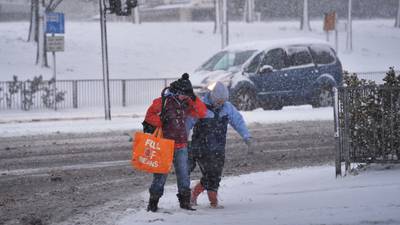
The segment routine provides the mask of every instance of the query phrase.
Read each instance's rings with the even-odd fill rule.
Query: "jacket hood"
[[[220,82],[219,81],[210,85],[208,88],[210,91],[210,100],[214,103],[219,100],[227,101],[229,98],[229,92],[226,86]]]

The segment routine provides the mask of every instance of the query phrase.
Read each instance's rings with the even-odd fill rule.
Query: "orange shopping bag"
[[[172,165],[174,150],[174,140],[171,140],[162,138],[162,132],[161,128],[157,128],[153,134],[148,134],[140,132],[135,132],[135,138],[132,150],[133,153],[131,162],[134,168],[143,171],[151,173],[157,173],[164,174],[169,173]]]

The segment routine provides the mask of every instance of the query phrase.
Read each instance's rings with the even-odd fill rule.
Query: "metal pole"
[[[248,1],[250,0],[246,0],[244,3],[243,18],[243,22],[248,22]]]
[[[352,51],[353,48],[352,43],[352,0],[349,0],[348,7],[348,22],[347,39],[347,46],[346,46],[348,51]]]
[[[215,2],[215,26],[214,33],[216,33],[216,34],[221,32],[221,15],[220,15],[221,13],[220,0],[214,0]]]
[[[335,87],[333,91],[334,91],[334,109],[333,107],[334,113],[334,133],[335,145],[336,153],[335,162],[336,172],[335,170],[336,177],[340,176],[342,175],[341,170],[341,156],[340,141],[339,136],[340,138],[339,127],[339,119],[338,114],[339,116],[339,106],[338,89]]]
[[[57,96],[56,91],[57,91],[56,86],[56,79],[57,81],[56,74],[56,56],[55,51],[52,52],[53,60],[53,74],[54,82],[53,89],[54,105],[54,109],[57,110],[57,106],[56,97]],[[56,34],[52,33],[52,37],[56,36],[54,35]]]
[[[395,27],[400,28],[400,0],[399,0],[398,4],[397,15],[396,20]]]
[[[134,16],[135,24],[139,24],[141,23],[140,18],[139,10],[139,6],[138,6],[134,8]]]
[[[345,170],[345,175],[348,175],[350,171],[350,134],[349,119],[349,102],[350,94],[348,89],[346,88],[344,91],[343,95],[344,101],[343,109],[344,113],[344,124],[345,128],[344,135],[345,140],[344,143],[345,148],[344,150]]]
[[[301,29],[302,27],[302,30],[310,31],[311,29],[309,21],[308,3],[308,0],[304,0],[303,11],[303,23]]]
[[[227,8],[227,0],[222,0],[222,21],[221,26],[222,24],[221,31],[221,47],[224,48],[228,45],[229,40],[228,33]]]
[[[339,45],[338,42],[339,44],[338,38],[339,34],[338,36],[338,30],[336,26],[335,27],[335,31],[334,29],[335,35],[335,51],[338,52],[339,50]]]
[[[105,120],[111,120],[110,101],[109,77],[108,58],[107,42],[106,21],[106,13],[104,9],[105,4],[104,0],[99,0],[100,10],[100,17],[101,33],[102,55],[103,76],[104,96],[105,118]]]

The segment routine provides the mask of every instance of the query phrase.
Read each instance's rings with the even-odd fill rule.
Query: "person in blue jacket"
[[[242,116],[235,107],[228,101],[229,97],[229,90],[220,82],[216,82],[208,87],[209,92],[202,99],[206,105],[208,110],[205,118],[194,120],[188,123],[188,126],[194,126],[190,149],[191,158],[189,157],[191,170],[192,172],[197,163],[200,169],[202,176],[199,183],[192,188],[191,201],[191,205],[196,205],[198,196],[206,189],[210,203],[210,207],[215,208],[223,207],[218,204],[217,194],[221,179],[225,158],[225,148],[228,124],[230,124],[241,136],[249,148],[251,141],[251,136],[244,121]]]

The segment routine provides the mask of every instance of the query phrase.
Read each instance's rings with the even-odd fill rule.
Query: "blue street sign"
[[[46,14],[46,33],[64,33],[64,15],[63,13],[51,12]]]

